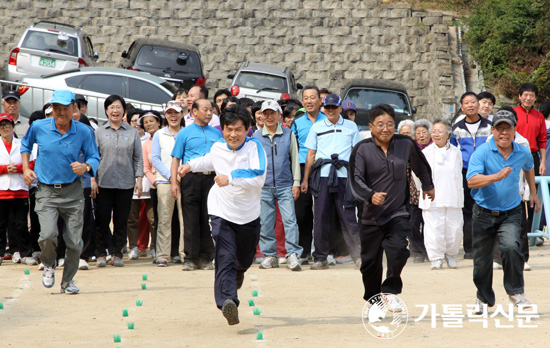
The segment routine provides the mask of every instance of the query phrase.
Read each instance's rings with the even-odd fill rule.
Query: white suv
[[[23,76],[32,75],[46,75],[62,71],[94,65],[98,58],[98,53],[94,52],[92,43],[88,35],[80,28],[70,25],[48,21],[39,21],[27,28],[14,49],[10,53],[9,59],[6,65],[6,80],[18,82]]]
[[[230,90],[231,94],[239,98],[250,98],[256,101],[287,99],[297,99],[297,90],[304,87],[300,84],[295,82],[294,76],[292,72],[289,68],[275,65],[246,62],[239,69],[236,74],[229,74],[228,78],[232,79],[232,84]]]

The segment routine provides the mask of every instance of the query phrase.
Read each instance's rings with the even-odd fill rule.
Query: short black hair
[[[546,102],[541,103],[540,108],[539,106],[539,111],[542,113],[546,120],[550,115],[550,102],[548,101]]]
[[[254,103],[251,108],[252,117],[255,121],[255,115],[257,111],[261,110],[261,108],[262,102],[258,101]]]
[[[254,100],[253,100],[250,98],[239,98],[238,103],[240,105],[246,107],[250,107],[254,104]]]
[[[211,101],[212,108],[214,109],[216,115],[220,115],[220,110],[218,106],[215,102],[216,101]]]
[[[531,83],[525,83],[521,85],[519,89],[519,94],[517,95],[521,96],[524,92],[530,91],[528,92],[534,92],[536,97],[537,95],[538,97],[538,88],[535,84]]]
[[[332,93],[329,89],[325,88],[321,88],[319,92],[321,93],[319,94],[330,94]]]
[[[174,94],[172,98],[172,100],[176,100],[176,97],[181,94],[184,93],[187,95],[188,94],[188,90],[186,88],[180,87]]]
[[[107,110],[109,106],[115,102],[117,100],[121,102],[124,111],[125,109],[126,111],[127,106],[125,101],[124,98],[118,95],[111,95],[105,99],[104,105],[104,109]]]
[[[487,91],[482,91],[484,92],[480,92],[477,96],[478,101],[484,99],[490,99],[493,105],[496,103],[496,99],[494,95],[491,93]]]
[[[203,99],[208,99],[209,92],[207,87],[203,85],[197,85],[192,87],[198,87],[200,91],[200,98]]]
[[[203,98],[198,98],[200,99],[195,100],[192,105],[191,109],[193,110],[194,109],[198,110],[199,108],[199,103],[201,100],[205,100],[209,102],[209,101]]]
[[[214,94],[213,101],[215,102],[217,98],[221,95],[227,95],[225,96],[229,97],[231,96],[231,92],[227,89],[220,89]]]
[[[476,93],[469,91],[470,92],[466,92],[463,94],[462,95],[460,99],[460,103],[463,104],[463,101],[465,97],[470,96],[474,96],[478,101],[478,97]]]
[[[313,85],[309,85],[305,87],[304,87],[302,92],[302,96],[303,94],[306,90],[314,90],[316,91],[319,98],[320,98],[320,91],[318,87]]]
[[[143,110],[138,108],[129,108],[127,112],[127,121],[130,125],[132,117],[136,114],[140,114]]]
[[[237,104],[235,105],[231,105],[223,110],[220,119],[220,123],[222,131],[226,125],[230,125],[235,123],[241,120],[243,123],[246,129],[250,128],[251,123],[251,119],[247,109],[244,107]]]
[[[32,112],[30,116],[29,117],[29,121],[28,119],[29,126],[35,121],[40,119],[44,119],[45,117],[45,113],[41,110],[37,110],[33,112]]]
[[[390,116],[395,120],[395,112],[393,108],[390,105],[386,104],[377,104],[367,112],[367,115],[370,123],[374,123],[374,120],[379,116],[386,114]]]
[[[228,103],[229,102],[233,102],[239,104],[239,99],[237,97],[231,96],[229,98],[225,99],[224,100],[221,105],[220,110],[221,113],[223,113],[223,112],[226,107]]]

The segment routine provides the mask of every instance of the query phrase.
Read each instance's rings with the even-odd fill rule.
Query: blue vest
[[[265,181],[264,188],[285,187],[292,187],[293,181],[290,159],[290,148],[291,132],[288,128],[281,127],[283,134],[275,134],[272,141],[267,133],[264,137],[263,133],[262,135],[263,129],[258,130],[252,135],[260,141],[267,155],[266,177]]]

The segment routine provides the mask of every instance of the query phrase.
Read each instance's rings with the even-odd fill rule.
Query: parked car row
[[[164,103],[171,99],[178,87],[189,88],[195,85],[204,85],[206,80],[199,50],[195,46],[166,40],[136,39],[127,50],[122,52],[119,68],[105,68],[95,67],[98,57],[90,38],[82,29],[70,25],[48,21],[39,21],[27,28],[10,54],[6,68],[6,78],[11,81],[24,83],[18,88],[21,94],[22,114],[28,115],[49,101],[54,90],[64,88],[88,97],[88,114],[93,117],[104,118],[103,103],[105,98],[112,94],[122,95],[129,103],[161,110]],[[299,99],[298,92],[303,86],[296,82],[292,69],[275,65],[246,62],[240,66],[235,74],[229,74],[231,95],[241,98],[250,98],[256,101],[272,99]],[[377,103],[390,104],[396,111],[396,124],[403,119],[412,119],[416,109],[412,107],[405,87],[400,83],[382,80],[363,79],[350,81],[343,90],[342,97],[355,103],[357,109],[355,120],[361,131],[368,133],[367,111]]]

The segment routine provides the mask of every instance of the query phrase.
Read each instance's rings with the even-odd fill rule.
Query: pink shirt
[[[143,155],[144,171],[145,175],[153,186],[156,182],[156,170],[152,164],[152,156],[151,152],[152,142],[152,137],[143,143],[142,150]]]

